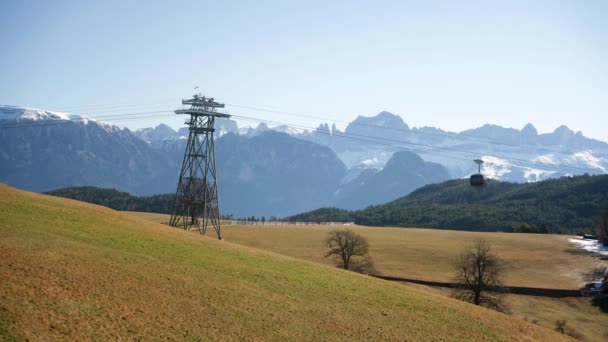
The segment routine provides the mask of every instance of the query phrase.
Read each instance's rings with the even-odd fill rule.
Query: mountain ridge
[[[476,171],[472,159],[483,158],[486,162],[481,171],[489,178],[518,182],[528,182],[574,174],[608,172],[608,144],[587,138],[564,127],[558,127],[554,133],[539,134],[530,123],[518,130],[488,124],[469,132],[477,137],[448,132],[432,127],[410,128],[400,116],[385,111],[370,117],[360,116],[345,129],[356,135],[356,128],[369,137],[356,139],[332,125],[322,123],[316,130],[303,132],[284,125],[272,128],[262,122],[256,128],[240,129],[236,122],[229,119],[216,121],[216,146],[219,175],[220,201],[234,216],[284,216],[326,205],[355,209],[390,201],[430,182],[442,181],[448,178],[463,178]],[[132,131],[78,115],[0,105],[0,180],[29,190],[44,191],[70,186],[97,186],[117,189],[140,195],[174,192],[188,131],[184,126],[177,131],[166,125]],[[419,156],[426,164],[413,162],[401,163],[398,171],[391,172],[389,161],[405,152]],[[292,146],[293,153],[283,154],[279,164],[274,159],[281,146]],[[240,160],[234,158],[235,151],[247,149],[254,142],[259,150],[240,154]],[[491,138],[507,140],[504,144],[488,143]],[[294,165],[310,171],[297,174],[293,170]],[[250,190],[238,192],[239,185]],[[230,149],[221,147],[232,141]],[[443,175],[439,178],[432,176],[438,172]],[[425,165],[437,165],[427,170]],[[250,165],[257,165],[254,173]],[[253,199],[254,194],[262,200]]]

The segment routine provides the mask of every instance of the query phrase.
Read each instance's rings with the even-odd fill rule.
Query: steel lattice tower
[[[186,230],[199,230],[201,234],[205,235],[209,225],[213,226],[220,240],[222,239],[220,223],[220,215],[219,210],[216,166],[214,148],[214,122],[216,117],[227,118],[231,115],[215,112],[216,108],[223,108],[224,104],[218,103],[211,98],[197,94],[191,99],[182,101],[182,105],[191,107],[186,109],[179,109],[174,112],[181,115],[186,114],[191,116],[185,123],[189,126],[189,135],[179,178],[170,221],[170,226],[181,227]]]

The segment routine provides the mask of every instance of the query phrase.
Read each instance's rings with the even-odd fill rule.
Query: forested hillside
[[[131,195],[125,192],[121,192],[114,189],[106,189],[88,186],[83,187],[76,187],[64,188],[51,191],[44,193],[50,195],[72,199],[104,206],[117,210],[126,211],[136,211],[160,213],[170,213],[174,198],[174,194],[162,194],[150,196],[144,196],[140,197]]]
[[[365,209],[356,211],[348,211],[332,208],[326,208],[288,217],[293,221],[353,221],[358,224],[376,226],[427,227],[435,228],[480,231],[512,231],[535,232],[572,232],[591,229],[593,220],[602,208],[608,206],[608,175],[592,176],[565,177],[534,183],[519,184],[495,181],[490,181],[485,188],[471,188],[466,180],[453,180],[425,186],[404,197],[383,205],[371,206]]]

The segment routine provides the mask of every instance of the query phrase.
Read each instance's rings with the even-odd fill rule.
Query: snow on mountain
[[[295,128],[284,125],[280,125],[272,128],[270,129],[277,132],[285,133],[294,136],[301,134],[301,130],[299,130]]]
[[[236,121],[226,118],[217,118],[215,121],[215,130],[216,128],[215,138],[218,138],[228,133],[233,133],[238,134],[238,126]]]
[[[82,116],[67,113],[11,106],[0,106],[0,122],[3,127],[15,127],[19,129],[0,129],[0,181],[24,189],[36,191],[44,191],[60,187],[90,185],[119,188],[137,194],[150,194],[166,191],[159,180],[174,174],[172,167],[165,162],[165,158],[129,130]]]
[[[39,122],[56,120],[59,121],[70,121],[76,124],[81,124],[86,125],[90,123],[95,124],[109,131],[120,130],[120,128],[111,124],[86,117],[86,116],[68,113],[29,108],[16,106],[0,105],[0,120],[5,121],[11,121],[18,123],[33,121]]]
[[[564,159],[572,164],[577,165],[581,165],[585,167],[596,169],[603,173],[607,173],[607,169],[604,165],[608,164],[608,158],[599,158],[593,155],[592,151],[586,150],[587,151],[582,151],[574,153],[571,157]]]
[[[159,125],[153,128],[146,128],[135,130],[134,134],[139,137],[143,140],[149,143],[154,141],[163,140],[168,138],[172,138],[176,136],[176,131],[167,125],[163,124],[159,124]]]
[[[246,126],[238,129],[238,135],[245,136],[249,135],[254,129],[250,126]]]
[[[341,139],[340,134],[324,137],[307,136],[306,138],[331,147],[349,168],[359,168],[362,162],[369,160],[378,160],[373,166],[381,169],[394,152],[401,150],[413,150],[426,161],[439,163],[445,166],[453,178],[467,177],[478,170],[472,160],[482,157],[488,163],[483,167],[489,178],[515,182],[528,182],[563,176],[567,174],[598,173],[608,173],[608,144],[602,141],[591,139],[562,125],[550,133],[539,134],[536,128],[531,124],[526,124],[521,130],[488,124],[458,133],[443,131],[433,127],[411,128],[396,115],[386,112],[370,117],[359,117],[345,129],[345,135],[353,134],[358,140]],[[325,128],[326,124],[319,126]]]
[[[510,181],[517,182],[534,182],[556,177],[563,176],[563,172],[538,168],[529,166],[526,166],[493,156],[489,155],[485,155],[480,158],[485,161],[481,170],[482,174],[489,179]]]
[[[535,182],[543,180],[550,178],[554,178],[557,174],[557,172],[555,171],[549,171],[531,168],[525,168],[524,171],[524,177],[527,181],[528,182]]]
[[[290,127],[286,125],[282,125],[270,127],[265,123],[261,121],[256,128],[248,127],[241,128],[237,130],[238,134],[246,136],[251,137],[257,136],[265,132],[269,131],[273,131],[287,134],[291,136],[298,136],[302,134],[301,130],[296,128]]]
[[[258,136],[264,132],[268,131],[269,129],[268,125],[266,123],[262,122],[260,123],[259,123],[257,127],[248,129],[245,134],[248,137],[253,137]]]
[[[368,148],[347,150],[337,153],[342,162],[349,168],[357,167],[358,168],[377,168],[381,169],[391,157],[394,151],[389,151],[379,148],[373,148]]]
[[[482,173],[486,177],[492,179],[502,179],[507,174],[512,172],[512,165],[508,163],[508,161],[492,156],[486,155],[481,158],[484,162],[482,166]]]
[[[1,105],[0,108],[0,120],[10,120],[23,121],[30,120],[34,121],[51,120],[80,120],[84,117],[67,113],[59,112],[53,112],[45,110],[35,109],[22,107]]]
[[[546,164],[552,165],[556,165],[558,164],[554,159],[556,158],[554,154],[548,154],[544,155],[541,155],[537,157],[532,159],[532,162]]]
[[[452,179],[466,177],[478,170],[472,159],[483,158],[486,162],[483,171],[489,178],[517,182],[530,182],[572,174],[593,173],[608,173],[608,143],[584,137],[581,132],[575,132],[566,126],[560,126],[550,133],[540,134],[534,126],[528,123],[520,129],[488,124],[458,133],[445,131],[432,127],[409,127],[400,116],[384,111],[374,116],[359,116],[348,125],[344,132],[339,131],[334,124],[322,123],[313,131],[304,131],[285,125],[270,127],[262,122],[256,127],[237,127],[235,122],[230,124],[229,131],[217,126],[219,137],[230,131],[245,137],[255,137],[267,131],[281,132],[297,138],[314,142],[331,148],[349,169],[342,182],[348,182],[359,176],[365,170],[376,172],[382,170],[395,152],[409,150],[421,156],[425,161],[438,163],[446,167]]]
[[[365,160],[360,163],[360,165],[365,167],[366,168],[374,167],[375,166],[379,164],[378,158],[375,157],[375,158]]]

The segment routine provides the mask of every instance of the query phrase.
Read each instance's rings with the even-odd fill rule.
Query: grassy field
[[[568,236],[554,235],[492,233],[480,233],[427,229],[385,228],[350,226],[355,231],[369,238],[371,254],[379,271],[385,275],[443,281],[450,281],[453,276],[453,262],[462,249],[477,238],[484,238],[491,242],[497,254],[507,262],[507,272],[505,281],[508,285],[572,289],[577,288],[583,283],[582,272],[588,268],[603,262],[595,256],[575,249],[568,243]],[[343,226],[299,226],[225,225],[223,229],[225,240],[302,259],[327,264],[332,262],[322,257],[325,250],[323,240],[331,229],[343,229]],[[569,325],[584,335],[584,340],[601,341],[608,339],[608,315],[591,306],[588,298],[554,299],[539,297],[508,295],[506,301],[512,310],[513,316],[534,321],[543,326],[553,329],[556,320],[566,320]],[[139,213],[128,213],[132,216],[154,222],[168,222],[168,215]],[[415,287],[449,297],[450,291],[422,286]]]
[[[44,341],[57,340],[324,340],[544,340],[559,341],[565,336],[522,320],[450,299],[435,293],[384,281],[318,264],[209,238],[167,227],[153,222],[143,222],[127,214],[90,204],[19,191],[0,184],[0,339]]]
[[[349,226],[349,228],[367,237],[370,244],[370,254],[373,258],[379,271],[385,275],[443,281],[450,281],[453,276],[453,262],[459,255],[463,248],[480,238],[490,241],[494,250],[507,263],[507,285],[558,288],[577,288],[583,284],[582,271],[597,264],[600,260],[586,253],[582,253],[568,244],[570,236],[558,235],[497,233],[487,233],[429,229],[383,228],[375,227]],[[323,258],[326,248],[323,242],[330,230],[344,228],[344,226],[258,225],[225,225],[222,230],[227,241],[312,261],[330,264],[331,260]],[[156,222],[167,222],[169,217],[162,214],[128,213],[132,216]],[[208,231],[209,236],[214,236],[214,231]]]

